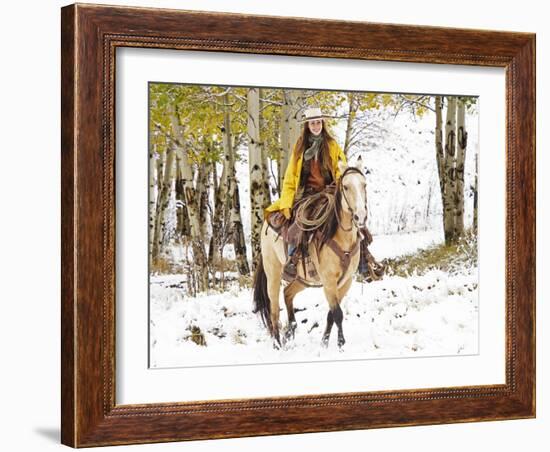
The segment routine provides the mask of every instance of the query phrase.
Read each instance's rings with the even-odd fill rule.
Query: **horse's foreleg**
[[[329,310],[327,317],[327,325],[322,337],[322,342],[325,347],[329,345],[328,344],[332,328],[332,327],[334,323],[333,311]]]
[[[338,293],[337,297],[338,301],[338,308],[334,314],[334,321],[338,328],[338,346],[341,347],[345,344],[345,340],[343,332],[343,313],[341,309],[340,304],[351,286],[352,282],[352,278],[350,278],[338,289]]]
[[[342,347],[345,343],[345,340],[343,332],[343,313],[341,307],[338,305],[336,309],[333,311],[334,321],[336,324],[338,328],[338,342],[337,340],[338,347]]]
[[[329,310],[327,317],[327,324],[322,340],[324,346],[328,346],[331,330],[334,323],[336,323],[338,330],[338,346],[341,347],[345,344],[345,339],[343,333],[343,328],[342,324],[343,320],[343,314],[342,310],[338,304],[334,309]]]
[[[333,324],[336,323],[339,331],[338,336],[338,345],[342,346],[345,341],[343,337],[342,324],[343,314],[339,304],[338,291],[336,285],[330,285],[324,284],[324,290],[329,306],[329,312],[327,316],[327,325],[323,336],[322,341],[325,346],[328,345]]]

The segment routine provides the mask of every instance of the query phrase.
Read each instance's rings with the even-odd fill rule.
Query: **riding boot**
[[[370,232],[366,226],[360,229],[362,239],[360,243],[360,258],[358,268],[358,273],[366,277],[368,274],[368,258],[367,260],[368,252],[368,247],[372,242],[372,236]]]
[[[360,256],[358,268],[358,273],[361,275],[366,277],[369,274],[368,269],[368,245],[367,240],[363,239],[360,244]]]
[[[371,253],[368,247],[373,242],[373,238],[369,230],[365,226],[361,231],[363,238],[360,244],[360,259],[358,267],[358,273],[365,277],[365,279],[369,282],[382,278],[385,272],[385,265],[377,261]]]
[[[373,238],[372,235],[366,226],[365,226],[360,229],[361,234],[363,238],[362,242],[366,242],[367,247],[373,242]]]
[[[297,275],[297,259],[298,261],[296,250],[296,246],[292,244],[289,244],[288,257],[283,270],[286,275],[291,278],[295,278]]]

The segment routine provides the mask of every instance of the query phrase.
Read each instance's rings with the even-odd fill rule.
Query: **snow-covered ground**
[[[382,235],[376,235],[369,249],[373,255],[378,260],[408,255],[412,254],[419,250],[426,249],[434,245],[442,243],[444,239],[443,231],[441,227],[440,229],[409,233]]]
[[[328,307],[322,289],[307,289],[296,296],[295,305],[298,327],[295,338],[281,349],[274,349],[272,340],[256,314],[252,313],[252,295],[250,289],[239,290],[235,287],[223,293],[202,294],[194,298],[185,296],[182,275],[156,276],[151,278],[150,332],[151,360],[150,365],[155,368],[189,366],[360,359],[476,354],[478,349],[478,326],[477,268],[473,267],[453,275],[437,270],[407,277],[387,276],[381,281],[362,284],[355,282],[342,303],[346,344],[341,351],[336,345],[336,328],[334,328],[328,349],[321,346],[321,336],[324,329]],[[375,237],[372,249],[378,259],[403,255],[439,242],[439,234],[421,233]],[[286,324],[286,312],[281,298],[281,321]]]

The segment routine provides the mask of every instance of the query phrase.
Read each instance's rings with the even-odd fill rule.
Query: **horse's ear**
[[[360,154],[359,156],[356,163],[357,167],[360,168],[364,175],[366,175],[370,174],[370,172],[366,165],[363,165],[362,157]]]
[[[338,169],[340,174],[343,174],[345,170],[347,167],[345,163],[341,160],[339,160],[338,163]]]

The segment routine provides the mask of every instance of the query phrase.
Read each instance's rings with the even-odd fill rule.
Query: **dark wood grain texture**
[[[62,12],[62,19],[61,40],[62,44],[61,59],[62,82],[61,89],[62,94],[61,103],[62,116],[61,121],[62,126],[61,135],[61,228],[62,279],[61,284],[62,308],[61,329],[61,388],[62,392],[61,409],[63,420],[61,439],[64,444],[75,444],[74,429],[76,388],[74,384],[75,370],[74,352],[75,348],[75,325],[74,318],[76,314],[74,288],[75,263],[74,254],[75,247],[74,232],[75,219],[74,214],[74,192],[75,172],[73,166],[75,155],[74,135],[75,129],[75,66],[74,51],[75,47],[74,8],[64,8]]]
[[[77,4],[62,8],[62,375],[62,443],[75,447],[321,431],[534,417],[535,413],[535,38],[532,34],[288,18],[88,5]],[[114,73],[116,48],[124,46],[363,59],[393,61],[506,67],[507,148],[506,211],[506,381],[504,385],[239,400],[119,406],[115,404],[115,208]],[[322,27],[325,33],[302,33],[310,26]]]

